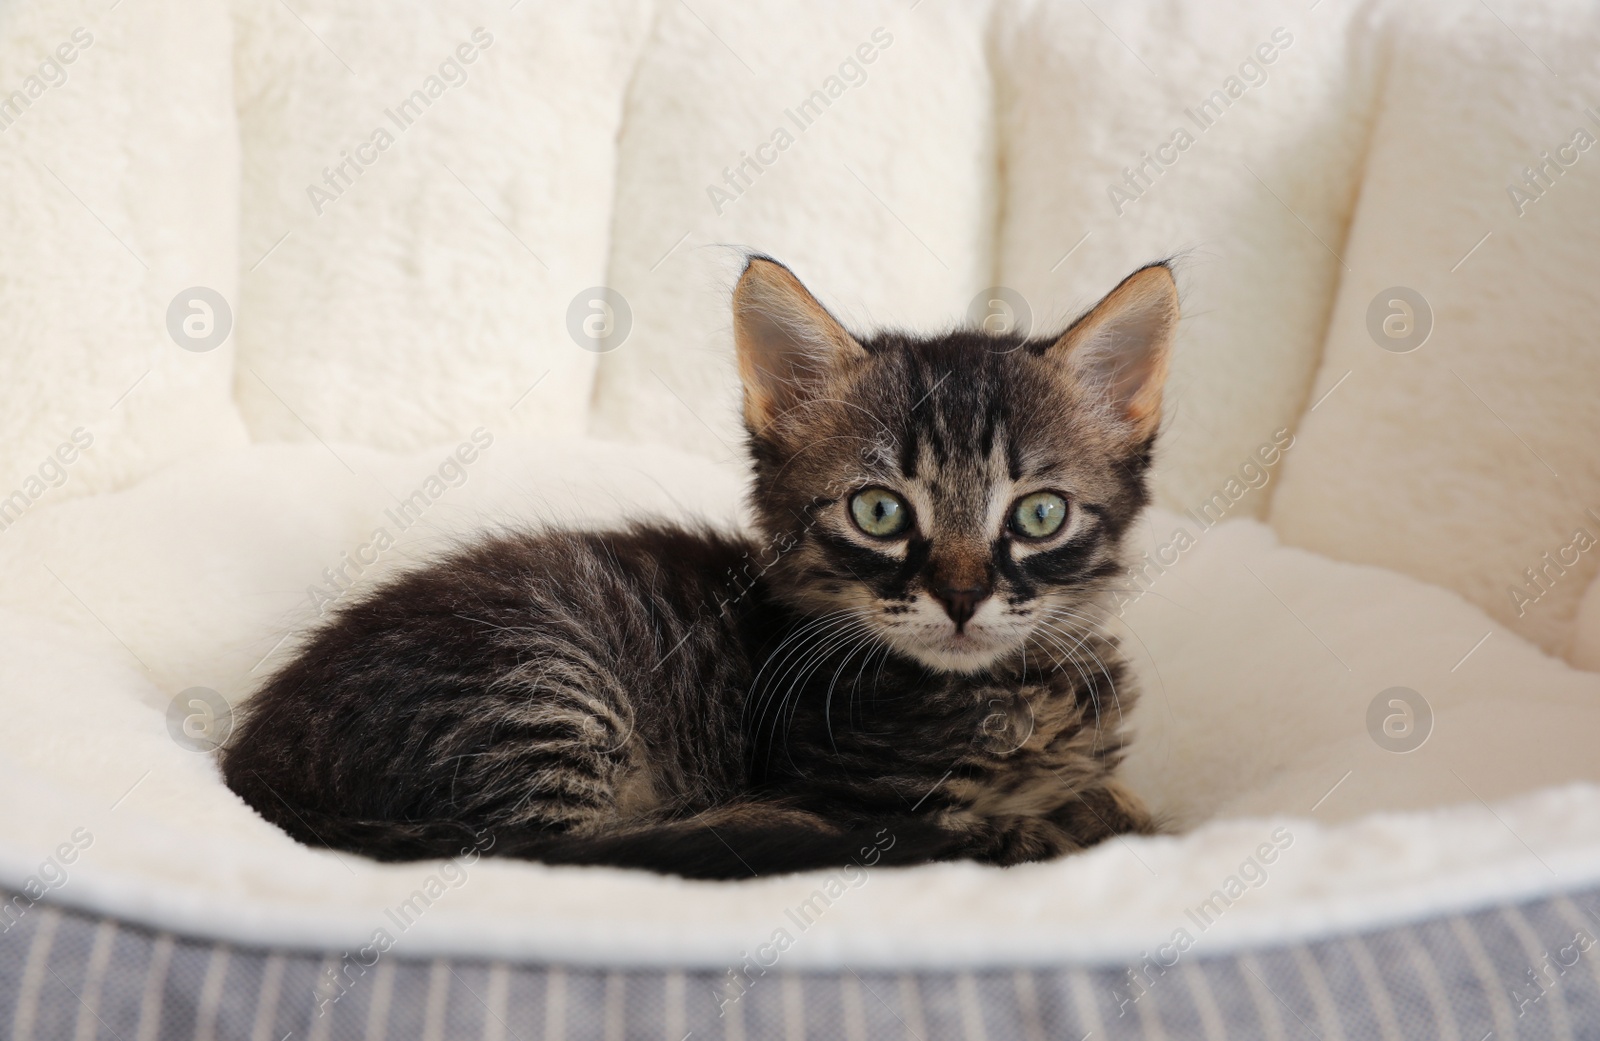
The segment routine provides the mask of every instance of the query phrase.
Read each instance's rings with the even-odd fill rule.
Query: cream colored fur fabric
[[[409,449],[457,437],[480,423],[544,433],[577,433],[586,424],[596,357],[568,336],[568,306],[583,290],[603,284],[622,97],[646,30],[648,7],[637,0],[574,4],[460,2],[410,6],[400,15],[357,0],[237,0],[239,117],[245,165],[241,267],[244,306],[252,320],[241,327],[237,395],[255,437],[273,440],[335,439]]]
[[[1001,104],[1005,203],[997,280],[1025,297],[1040,331],[1060,328],[1110,288],[1120,273],[1167,255],[1178,260],[1185,317],[1170,376],[1155,485],[1159,503],[1175,510],[1199,508],[1240,474],[1261,443],[1297,420],[1316,369],[1330,307],[1344,271],[1337,254],[1354,205],[1376,89],[1367,16],[1313,4],[1292,9],[1263,0],[1219,6],[1172,0],[1103,8],[1022,0],[1002,6],[997,19],[993,62]],[[1271,493],[1225,498],[1213,516],[1263,516]]]
[[[225,9],[213,0],[162,0],[121,5],[73,2],[7,4],[0,11],[0,343],[0,525],[68,497],[124,485],[200,448],[242,443],[245,437],[232,398],[233,336],[207,351],[181,350],[168,331],[169,309],[182,290],[210,287],[237,308],[239,152],[231,83],[231,25]]]
[[[1398,5],[1383,29],[1388,53],[1384,103],[1373,133],[1359,206],[1343,256],[1349,266],[1334,309],[1325,354],[1311,401],[1327,398],[1305,418],[1270,515],[1286,540],[1336,557],[1386,566],[1456,590],[1555,655],[1571,647],[1578,602],[1600,567],[1600,305],[1593,268],[1600,246],[1600,78],[1592,58],[1600,42],[1600,15],[1591,4],[1549,2],[1490,11],[1482,5]],[[1411,341],[1382,333],[1382,320],[1404,323],[1411,304],[1390,305],[1396,285],[1420,292],[1431,313],[1431,331],[1420,347],[1396,354]]]
[[[983,4],[837,1],[806,5],[803,18],[786,2],[706,5],[662,4],[646,54],[634,74],[621,142],[610,282],[633,306],[630,340],[602,357],[591,431],[604,438],[668,442],[726,460],[739,451],[741,436],[727,301],[747,248],[768,252],[793,267],[847,326],[861,330],[892,323],[934,329],[962,322],[967,303],[992,280],[997,178],[992,102],[983,49]]]

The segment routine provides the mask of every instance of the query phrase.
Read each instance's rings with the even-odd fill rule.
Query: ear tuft
[[[1135,436],[1143,441],[1154,435],[1159,425],[1161,398],[1180,311],[1176,285],[1168,265],[1160,263],[1143,268],[1129,276],[1069,328],[1046,352],[1067,364],[1076,378],[1104,400],[1120,420],[1131,424]]]
[[[733,329],[740,375],[745,389],[744,415],[751,432],[758,432],[823,392],[832,374],[842,366],[867,355],[859,345],[785,266],[762,255],[750,258],[733,294]]]

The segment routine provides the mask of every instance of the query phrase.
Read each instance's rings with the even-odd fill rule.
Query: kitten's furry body
[[[501,534],[391,582],[342,612],[252,701],[223,761],[227,782],[257,810],[302,841],[393,859],[453,855],[470,846],[552,862],[644,867],[699,877],[736,877],[841,864],[853,859],[902,864],[964,856],[1004,864],[1059,855],[1122,832],[1151,831],[1148,815],[1112,778],[1133,693],[1114,644],[1094,626],[1094,607],[1120,566],[1121,537],[1146,502],[1144,483],[1158,399],[1137,397],[1162,376],[1170,317],[1151,288],[1104,303],[1055,343],[960,333],[934,340],[849,338],[779,265],[756,259],[736,293],[736,329],[747,392],[759,541],[677,526],[639,525],[605,533]],[[1041,540],[1007,529],[1009,504],[1037,487],[1070,491],[1070,519]],[[861,488],[889,488],[911,519],[905,531],[877,538],[849,520]],[[1130,337],[1158,345],[1152,361],[1126,345]]]

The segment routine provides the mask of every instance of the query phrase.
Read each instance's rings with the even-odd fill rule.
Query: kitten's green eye
[[[1011,520],[1012,529],[1023,537],[1035,539],[1045,538],[1058,532],[1067,518],[1068,504],[1062,496],[1053,492],[1037,492],[1024,497],[1017,502]]]
[[[910,522],[910,510],[904,500],[883,488],[869,488],[854,495],[850,501],[850,509],[853,520],[863,533],[880,538],[892,537],[905,531]]]

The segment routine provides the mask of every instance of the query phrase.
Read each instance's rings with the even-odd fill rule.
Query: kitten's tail
[[[837,830],[821,822],[798,821],[790,810],[767,813],[756,803],[740,807],[735,819],[718,810],[698,817],[583,837],[539,835],[510,836],[506,853],[555,864],[599,864],[652,870],[700,879],[738,879],[793,872],[847,867],[908,866],[961,856],[963,836],[939,827],[926,817],[903,816]]]
[[[589,865],[650,870],[699,879],[737,879],[801,871],[846,867],[907,866],[960,857],[964,838],[922,816],[900,816],[840,829],[813,815],[778,805],[746,803],[720,808],[688,818],[630,825],[591,835],[575,835],[521,827],[476,829],[459,822],[393,822],[349,819],[300,810],[290,833],[307,844],[354,852],[380,860],[395,861],[482,855],[520,858],[556,865]]]

